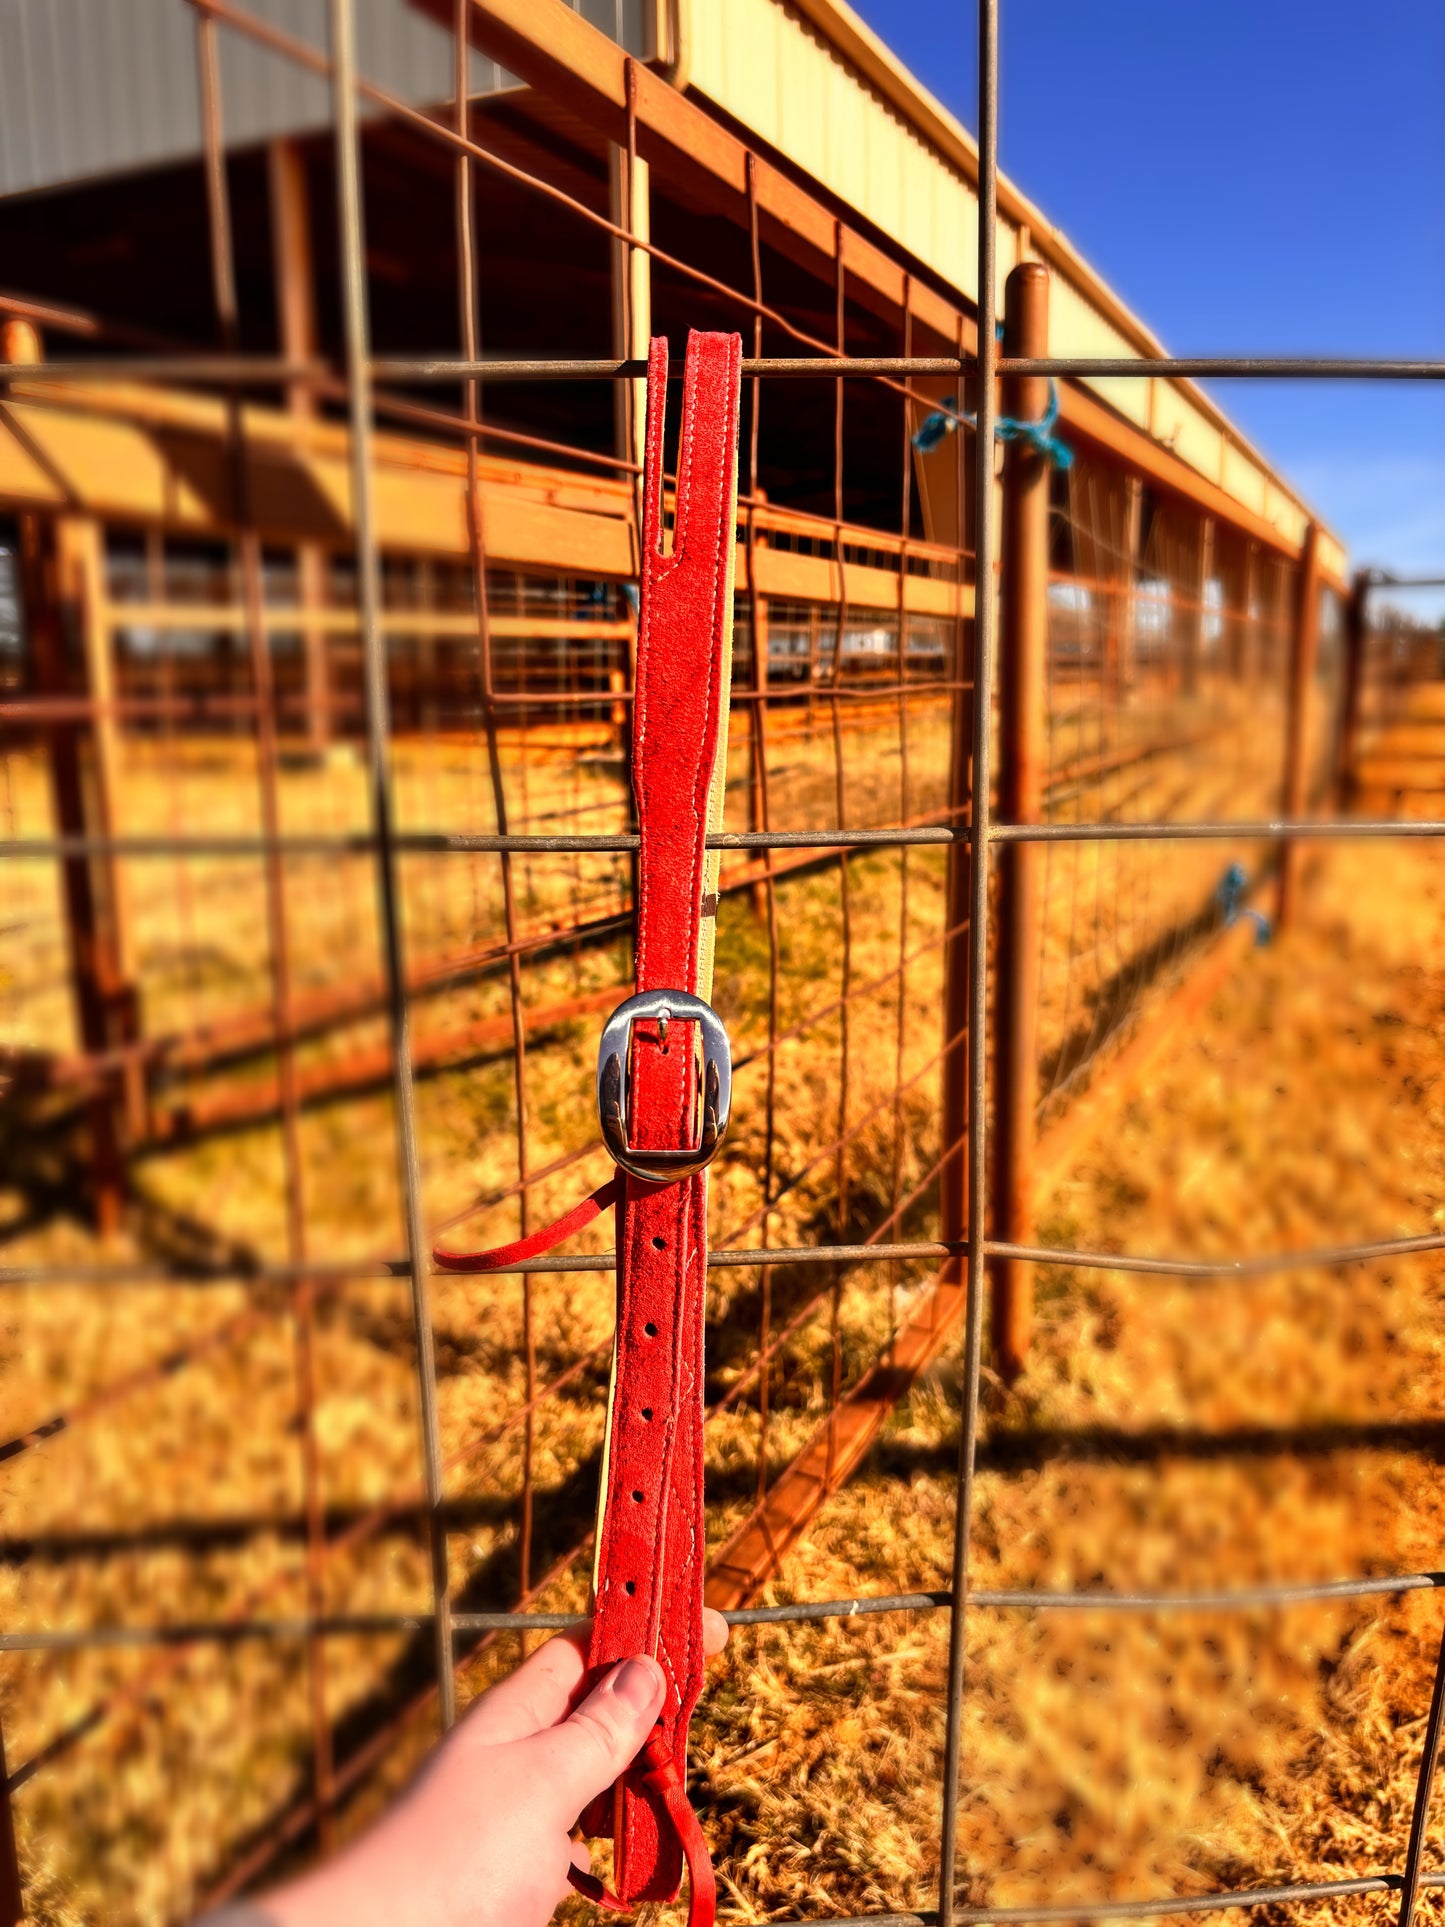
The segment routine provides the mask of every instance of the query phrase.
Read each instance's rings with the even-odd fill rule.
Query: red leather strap
[[[432,1251],[433,1260],[441,1269],[469,1273],[480,1273],[500,1269],[544,1254],[582,1229],[604,1211],[618,1202],[621,1185],[620,1176],[613,1177],[557,1220],[524,1238],[502,1246],[480,1251],[463,1252],[438,1246]]]
[[[718,761],[725,753],[741,350],[738,335],[689,334],[680,424],[675,528],[670,553],[664,553],[662,470],[668,359],[666,341],[653,341],[650,353],[642,563],[632,753],[639,833],[636,988],[710,992],[711,934],[706,840]],[[639,1651],[656,1655],[668,1680],[657,1745],[671,1762],[685,1759],[687,1727],[703,1681],[703,1346],[707,1186],[705,1173],[663,1185],[628,1177],[619,1217],[617,1342],[589,1658],[594,1674]],[[609,1817],[594,1808],[583,1822],[613,1835],[616,1891],[624,1902],[667,1900],[677,1893],[694,1825],[680,1785],[643,1766],[623,1776]],[[630,1128],[635,1149],[675,1149],[692,1142],[695,1099],[693,1025],[639,1022],[633,1028]],[[710,1887],[693,1869],[693,1922],[711,1922]]]
[[[689,1921],[692,1927],[714,1922],[716,1903],[715,1876],[700,1825],[686,1797],[683,1775],[667,1750],[657,1731],[639,1756],[638,1769],[641,1782],[662,1800],[681,1844],[688,1871],[690,1900]],[[598,1877],[575,1866],[569,1869],[568,1881],[579,1894],[610,1912],[624,1913],[631,1911],[631,1904],[610,1891]]]
[[[494,1252],[433,1254],[447,1269],[483,1271],[538,1255],[617,1203],[617,1324],[605,1467],[599,1513],[589,1668],[592,1681],[619,1660],[646,1652],[661,1662],[667,1691],[656,1732],[621,1781],[582,1816],[584,1832],[614,1838],[615,1895],[591,1874],[573,1873],[573,1887],[612,1911],[674,1897],[687,1864],[691,1927],[713,1927],[716,1888],[705,1842],[684,1791],[687,1726],[703,1682],[703,1349],[707,1187],[705,1171],[677,1181],[651,1182],[620,1175],[554,1224]],[[689,334],[679,445],[675,526],[670,551],[664,553],[663,456],[668,360],[666,340],[651,342],[644,486],[644,531],[633,722],[633,776],[639,831],[636,991],[672,989],[709,997],[717,863],[705,847],[710,822],[720,823],[726,741],[741,354],[739,335]],[[646,1019],[632,1025],[629,1130],[633,1150],[679,1150],[695,1143],[694,1024],[678,1019],[665,1027]]]

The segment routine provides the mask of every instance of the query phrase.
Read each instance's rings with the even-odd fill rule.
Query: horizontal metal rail
[[[1051,842],[1359,840],[1445,836],[1445,819],[1305,818],[1151,822],[990,823],[986,832],[989,843]],[[374,852],[376,844],[369,832],[265,835],[244,833],[172,837],[159,835],[109,836],[68,835],[0,840],[0,860],[44,860],[106,853],[122,859],[253,858],[275,853],[285,858]],[[706,847],[721,850],[817,849],[826,850],[944,846],[973,840],[969,826],[926,825],[892,828],[709,833]],[[399,854],[627,854],[641,847],[634,834],[506,835],[399,831],[390,842]]]
[[[451,382],[470,380],[526,381],[647,378],[648,362],[640,358],[599,358],[577,359],[502,358],[468,361],[445,358],[374,359],[371,370],[378,381]],[[951,356],[840,356],[817,353],[804,356],[742,357],[742,376],[819,377],[899,375],[953,376],[973,368],[972,360]],[[682,382],[683,366],[677,361],[669,366],[669,381]]]
[[[1065,357],[1000,357],[997,366],[1000,376],[1041,376],[1087,378],[1119,377],[1309,379],[1430,380],[1445,379],[1445,359],[1313,356]]]
[[[1134,1918],[1150,1918],[1272,1905],[1301,1905],[1322,1899],[1402,1891],[1403,1874],[1378,1874],[1331,1882],[1301,1883],[1192,1896],[1171,1896],[1139,1901],[1122,1900],[1033,1907],[955,1907],[953,1922],[1017,1924]],[[839,1917],[831,1916],[791,1917],[778,1920],[774,1927],[934,1927],[940,1917],[935,1909]],[[1420,1886],[1438,1889],[1445,1885],[1445,1873],[1421,1874]]]
[[[1337,1266],[1445,1250],[1445,1232],[1264,1255],[1245,1259],[1185,1259],[1036,1246],[984,1239],[983,1255],[1059,1267],[1116,1271],[1208,1281],[1230,1278],[1262,1278],[1293,1270]],[[929,1261],[968,1256],[970,1242],[938,1240],[888,1244],[866,1243],[727,1248],[708,1252],[708,1269],[820,1265],[843,1263]],[[616,1253],[550,1254],[490,1268],[489,1275],[532,1273],[603,1272],[615,1268]]]
[[[122,696],[106,702],[82,696],[17,696],[0,700],[0,722],[46,724],[109,718],[120,720],[165,717],[194,722],[226,722],[258,713],[255,697],[207,691],[188,696]],[[240,627],[234,605],[193,602],[152,603],[112,602],[106,613],[112,627],[146,626],[213,630]],[[933,700],[972,687],[968,681],[931,676],[907,681],[865,681],[826,689],[827,701],[874,703],[901,698],[914,702]],[[542,712],[552,708],[593,709],[633,703],[633,690],[591,689],[535,690],[496,690],[491,699],[494,706]],[[804,707],[810,694],[808,683],[781,683],[762,690],[732,690],[733,707],[766,703],[779,717]],[[299,604],[271,604],[264,613],[264,626],[273,631],[291,631],[310,620]],[[387,624],[396,633],[398,619],[405,621],[408,631],[431,631],[437,613],[419,609],[388,611]],[[573,638],[585,641],[632,635],[631,623],[587,622]],[[469,727],[482,715],[480,704],[458,703],[452,728]],[[275,698],[276,711],[304,715],[305,693]],[[329,622],[333,634],[357,629],[360,621],[344,611],[342,623]],[[544,639],[549,633],[546,618],[538,618],[533,633]],[[845,541],[845,549],[870,547]],[[831,542],[828,555],[817,559],[835,559]],[[460,612],[444,612],[449,620]]]
[[[184,380],[227,387],[248,383],[286,384],[324,379],[331,371],[322,363],[270,355],[242,354],[221,355],[200,351],[147,355],[110,356],[42,362],[0,362],[0,381],[106,383],[130,381],[146,382]]]
[[[1195,1259],[1021,1244],[986,1238],[984,1256],[1069,1268],[1101,1270],[1206,1281],[1234,1278],[1262,1278],[1295,1270],[1335,1267],[1445,1250],[1445,1232],[1270,1253],[1244,1259]],[[373,1282],[407,1278],[407,1262],[399,1256],[306,1263],[191,1263],[59,1264],[0,1267],[0,1287],[85,1284],[206,1285],[348,1281]],[[969,1241],[927,1241],[720,1248],[708,1252],[709,1269],[921,1261],[933,1262],[969,1255]],[[488,1274],[603,1272],[615,1267],[615,1251],[549,1255],[496,1266]]]
[[[13,381],[104,385],[119,382],[197,382],[209,385],[316,383],[339,384],[339,376],[326,363],[260,355],[173,352],[153,355],[103,356],[35,362],[0,362],[0,383]],[[458,383],[476,380],[519,382],[645,379],[649,364],[641,358],[544,358],[479,360],[382,358],[371,361],[370,371],[374,380],[419,383]],[[973,371],[971,357],[838,357],[819,353],[802,356],[744,357],[741,370],[744,377],[952,376]],[[670,369],[670,380],[680,383],[684,372],[679,362]]]
[[[1065,1922],[1122,1918],[1155,1918],[1184,1913],[1201,1913],[1275,1905],[1301,1905],[1323,1899],[1401,1891],[1405,1876],[1398,1874],[1380,1874],[1327,1882],[1286,1884],[1272,1887],[1218,1892],[1193,1897],[1175,1896],[1141,1900],[1115,1900],[1054,1906],[984,1907],[955,1908],[955,1922],[994,1923],[998,1927],[1036,1923]],[[1435,1888],[1445,1886],[1445,1872],[1420,1876],[1420,1885]],[[908,1916],[893,1916],[900,1922]]]
[[[1445,360],[1425,358],[1293,356],[1095,357],[1000,357],[995,365],[1000,376],[1047,376],[1062,378],[1445,380]],[[41,380],[101,384],[119,381],[195,381],[219,385],[337,380],[327,363],[258,355],[178,354],[109,356],[47,362],[0,362],[0,382]],[[370,361],[374,380],[426,383],[634,380],[647,377],[647,363],[639,358],[380,358]],[[977,366],[974,356],[844,356],[820,354],[742,358],[743,377],[810,378],[971,375]],[[682,368],[674,367],[670,378],[681,380]]]
[[[1395,1596],[1445,1587],[1445,1573],[1414,1574],[1183,1593],[1087,1590],[1071,1592],[1036,1589],[969,1589],[969,1605],[992,1610],[1053,1611],[1252,1611],[1352,1599]],[[384,1636],[428,1630],[435,1623],[430,1613],[374,1612],[216,1622],[196,1621],[157,1626],[22,1630],[0,1634],[0,1652],[71,1651],[118,1647],[235,1643],[257,1638],[286,1638]],[[732,1626],[768,1626],[949,1609],[954,1595],[946,1589],[732,1609],[722,1615]],[[568,1630],[588,1623],[587,1615],[575,1612],[483,1611],[451,1614],[453,1633]]]
[[[82,834],[0,840],[0,860],[44,860],[73,856],[106,854],[126,859],[197,858],[254,858],[274,852],[284,857],[373,854],[377,843],[369,832],[286,833],[272,838],[256,833],[174,836],[151,834],[107,836]],[[641,847],[636,834],[511,835],[402,831],[392,836],[389,846],[401,854],[626,854]],[[707,836],[707,847],[721,850],[834,849],[950,844],[968,832],[928,825],[864,830],[823,829],[794,831],[717,833]]]
[[[109,1626],[82,1629],[34,1630],[0,1634],[0,1652],[68,1652],[111,1648],[183,1646],[206,1643],[229,1645],[257,1639],[310,1639],[316,1637],[390,1636],[429,1629],[433,1623],[431,1614],[382,1613],[351,1615],[301,1616],[221,1621],[197,1621],[141,1627]]]
[[[988,834],[992,843],[1053,842],[1197,841],[1366,840],[1381,837],[1427,838],[1445,834],[1445,821],[1437,819],[1304,819],[1263,819],[1163,822],[1095,822],[1031,824],[991,823]],[[948,833],[964,840],[965,832]]]
[[[995,365],[1000,376],[1180,378],[1445,379],[1445,360],[1377,357],[1221,356],[1057,357],[999,357]],[[416,381],[592,379],[604,378],[635,379],[647,376],[647,364],[640,359],[575,359],[517,358],[471,361],[435,358],[374,361],[372,370],[378,379]],[[977,367],[976,357],[852,357],[818,354],[800,357],[751,357],[742,360],[743,376],[972,375]],[[681,379],[681,369],[672,369],[671,379]]]
[[[84,1262],[0,1267],[0,1286],[106,1285],[111,1286],[172,1284],[194,1286],[315,1283],[405,1280],[409,1278],[408,1261],[401,1257],[381,1257],[351,1261],[281,1262],[253,1262],[243,1258],[217,1261],[172,1259],[162,1261]]]

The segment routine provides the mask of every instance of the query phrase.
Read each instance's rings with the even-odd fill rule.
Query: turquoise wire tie
[[[1269,942],[1272,934],[1269,919],[1260,911],[1243,903],[1248,884],[1247,874],[1242,864],[1234,862],[1223,874],[1214,894],[1224,925],[1230,927],[1242,916],[1256,923],[1256,948]]]
[[[1048,403],[1043,416],[1037,420],[1023,420],[1009,416],[1000,417],[995,424],[995,438],[1003,443],[1024,441],[1061,471],[1067,471],[1074,462],[1074,451],[1055,434],[1060,408],[1056,382],[1050,377]],[[961,409],[944,406],[931,413],[912,437],[912,445],[920,453],[930,453],[961,426],[977,429],[977,417]]]

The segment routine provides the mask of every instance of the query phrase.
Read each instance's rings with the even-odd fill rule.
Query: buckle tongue
[[[635,995],[618,1006],[603,1028],[599,1048],[597,1079],[597,1101],[603,1139],[619,1168],[645,1181],[667,1182],[691,1176],[711,1163],[727,1132],[730,1112],[732,1069],[730,1043],[725,1028],[713,1008],[701,998],[682,990],[660,989]],[[695,1023],[702,1057],[700,1121],[698,1143],[673,1150],[637,1150],[630,1145],[631,1039],[633,1023],[640,1019],[653,1019],[664,1042],[671,1022]]]

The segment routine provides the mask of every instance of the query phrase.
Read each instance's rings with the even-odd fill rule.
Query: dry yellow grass
[[[1422,1259],[1355,1274],[1186,1287],[1108,1274],[1045,1274],[1037,1354],[1013,1393],[990,1385],[977,1530],[980,1583],[1188,1585],[1433,1566],[1438,1264]],[[1234,1617],[976,1616],[972,1639],[961,1875],[999,1903],[1398,1865],[1437,1614],[1420,1598]],[[1439,891],[1427,851],[1332,854],[1288,943],[1254,954],[1112,1135],[1047,1200],[1045,1232],[1061,1242],[1218,1252],[1430,1226],[1445,1199],[1436,1113]],[[0,1473],[0,1624],[62,1626],[225,1616],[274,1578],[267,1613],[304,1607],[292,1332],[280,1298],[273,1318],[157,1387],[10,1461]],[[933,1876],[946,1628],[939,1615],[737,1635],[704,1706],[694,1756],[730,1918],[745,1920],[926,1902]],[[109,1722],[35,1777],[16,1800],[34,1918],[53,1923],[171,1919],[309,1784],[306,1653],[298,1643],[195,1648],[132,1716]],[[862,1475],[825,1510],[779,1597],[942,1584],[948,1567],[958,1387],[947,1364],[902,1407]],[[20,1433],[265,1298],[256,1287],[9,1290],[0,1302],[5,1433]],[[397,1284],[355,1283],[319,1310],[317,1427],[332,1532],[417,1480],[411,1317]],[[136,865],[137,925],[154,1023],[173,1027],[257,1003],[264,983],[259,874],[197,865],[187,933],[175,889]],[[104,1255],[146,1257],[189,1238],[284,1254],[279,1138],[267,1125],[144,1160],[136,1177],[150,1214]],[[311,1250],[364,1257],[397,1243],[390,1103],[381,1091],[303,1117]],[[424,1079],[419,1090],[429,1218],[437,1222],[512,1181],[511,1064],[498,1052]],[[456,1451],[522,1400],[519,1282],[447,1279],[435,1288],[444,1446]],[[832,1158],[804,1167],[837,1130],[836,1017],[779,1055],[780,1174],[805,1173],[773,1220],[780,1241],[833,1232]],[[516,1431],[450,1475],[453,1587],[468,1604],[508,1603],[518,1583]],[[596,1475],[602,1379],[591,1371],[538,1415],[536,1574],[585,1532]],[[0,1718],[12,1767],[147,1663],[115,1652],[7,1658],[0,1668]],[[340,982],[375,956],[366,866],[295,866],[289,880],[307,981]],[[426,1681],[426,1637],[328,1641],[326,1690],[347,1751]],[[790,880],[781,897],[785,1029],[838,994],[838,871],[827,868]],[[416,952],[495,935],[494,867],[431,858],[408,864],[407,923]],[[585,1144],[590,1023],[562,1026],[528,1058],[534,1164]],[[326,1602],[332,1610],[425,1609],[427,1562],[412,1519],[330,1562]],[[609,1331],[608,1281],[574,1276],[533,1286],[539,1375],[558,1372]],[[764,1040],[765,933],[740,896],[725,904],[717,997],[744,1055]],[[8,1263],[89,1259],[91,1238],[40,1186],[50,1148],[15,1144],[6,1214],[46,1207],[6,1245]],[[406,820],[456,828],[490,822],[476,759],[401,750]],[[832,1353],[825,1320],[805,1328],[776,1374],[769,1461],[782,1465],[824,1410]],[[870,855],[852,865],[855,983],[897,963],[899,859]],[[733,1234],[758,1208],[762,1060],[740,1081],[739,1134],[714,1186],[714,1235]],[[709,1430],[710,1538],[726,1533],[754,1491],[757,1419],[744,1405]],[[826,710],[815,733],[776,743],[775,821],[827,821],[832,799]],[[851,1121],[892,1090],[895,983],[854,1011]],[[755,1276],[714,1274],[712,1393],[746,1366],[758,1319]],[[880,1266],[850,1274],[839,1313],[845,1377],[859,1372],[888,1326],[888,1278]],[[616,807],[616,772],[569,757],[527,770],[530,810]],[[66,1016],[52,967],[9,950],[11,1034],[54,1043]],[[614,886],[607,861],[525,865],[524,914],[542,921]],[[621,980],[621,947],[602,944],[529,966],[527,1000],[540,1005]],[[888,1105],[852,1147],[853,1222],[876,1223],[891,1197],[892,1116]],[[241,826],[252,803],[219,751],[187,771],[186,825]],[[345,770],[286,774],[291,820],[358,826],[360,782]],[[936,948],[909,968],[904,1076],[936,1054],[941,976]],[[897,760],[850,752],[850,821],[897,815]],[[905,1190],[936,1155],[936,1071],[908,1093]],[[922,852],[910,859],[910,948],[941,929],[941,863]],[[342,1817],[355,1825],[425,1743],[427,1719],[414,1721]],[[940,805],[942,722],[917,722],[914,811]],[[504,1009],[502,988],[485,978],[431,1002],[438,1027]],[[169,824],[159,776],[139,768],[130,829]],[[18,828],[43,828],[38,772],[11,759]],[[539,1217],[603,1175],[595,1157],[538,1188]],[[1207,876],[1163,875],[1151,915],[1198,901]],[[813,1279],[776,1276],[775,1318],[802,1303]],[[472,1220],[478,1241],[509,1235],[514,1205]],[[546,1592],[545,1604],[581,1601],[583,1561]],[[503,1642],[465,1675],[469,1692],[516,1654]],[[1135,802],[1142,815],[1180,787],[1167,773]],[[742,752],[734,746],[732,822],[744,822]],[[27,879],[43,924],[47,876]],[[904,1228],[929,1229],[927,1197]]]
[[[1436,1568],[1440,1562],[1439,1423],[1444,1266],[1435,1258],[1191,1286],[1122,1274],[1044,1273],[1040,1342],[1013,1392],[988,1385],[973,1569],[980,1586],[1194,1588]],[[1050,1904],[1377,1871],[1400,1866],[1440,1619],[1431,1595],[1240,1614],[975,1614],[970,1643],[959,1876],[974,1901]],[[1048,1200],[1044,1231],[1054,1241],[1124,1250],[1224,1255],[1436,1228],[1445,1216],[1437,951],[1445,889],[1436,858],[1420,847],[1337,851],[1319,868],[1304,928],[1248,962],[1110,1135]],[[946,1633],[941,1615],[736,1636],[698,1748],[739,1919],[928,1903],[934,1873]],[[956,1375],[944,1367],[905,1404],[863,1475],[830,1503],[777,1595],[814,1597],[946,1583],[956,1425]],[[1317,1905],[1310,1918],[1373,1916],[1377,1901]]]

